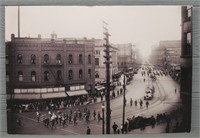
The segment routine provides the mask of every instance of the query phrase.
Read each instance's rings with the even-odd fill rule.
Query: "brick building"
[[[190,6],[182,6],[181,12],[182,14],[182,30],[181,51],[181,85],[180,89],[181,97],[184,109],[183,118],[183,120],[181,126],[183,128],[181,128],[185,133],[185,131],[190,132],[191,126],[191,112],[192,86],[192,45],[192,21],[193,8]],[[193,19],[194,21],[195,19],[195,18]]]
[[[12,96],[8,98],[17,99],[32,99],[49,98],[64,97],[68,96],[90,94],[94,91],[95,67],[94,49],[94,45],[93,41],[85,39],[73,39],[66,38],[62,39],[53,34],[52,35],[51,39],[47,38],[41,38],[40,34],[37,38],[19,38],[12,34],[10,42],[6,42],[6,52],[7,56],[6,63],[7,92]]]

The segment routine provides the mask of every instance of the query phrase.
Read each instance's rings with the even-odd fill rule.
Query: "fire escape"
[[[56,63],[49,63],[49,59],[48,57],[44,57],[44,62],[43,67],[44,67],[49,70],[49,71],[52,75],[54,79],[55,81],[56,79],[56,86],[62,86],[64,85],[62,76],[62,72],[61,71],[63,66],[61,62],[61,56],[59,55],[57,55]]]

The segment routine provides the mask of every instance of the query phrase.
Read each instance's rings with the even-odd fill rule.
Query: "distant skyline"
[[[103,25],[102,21],[106,21],[109,25],[108,24],[109,33],[111,34],[110,38],[110,42],[116,44],[132,43],[138,47],[143,49],[150,50],[151,45],[158,45],[159,41],[166,40],[181,40],[181,6],[95,6],[91,7],[83,6],[20,6],[20,33],[21,37],[37,37],[39,33],[44,38],[50,38],[50,35],[54,32],[57,34],[58,38],[71,37],[84,38],[82,37],[103,39]],[[13,32],[17,37],[17,6],[6,7],[6,27],[5,25],[6,33],[6,41],[10,41],[10,36]]]

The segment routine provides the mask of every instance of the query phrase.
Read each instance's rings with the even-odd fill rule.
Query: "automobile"
[[[149,100],[153,99],[155,90],[154,86],[150,87],[149,86],[145,89],[144,100]]]

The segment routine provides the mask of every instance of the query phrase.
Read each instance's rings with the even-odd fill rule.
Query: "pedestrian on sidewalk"
[[[114,121],[113,127],[112,125],[113,131],[113,133],[116,134],[118,126]]]
[[[143,80],[145,83],[145,78]]]
[[[91,130],[89,126],[87,128],[86,134],[89,135],[91,134]]]
[[[175,95],[176,93],[176,87],[175,89]]]
[[[124,125],[124,133],[126,133],[127,135],[128,129],[128,122],[126,121]]]
[[[121,134],[125,133],[124,132],[124,128],[122,123],[120,128],[121,130]]]

